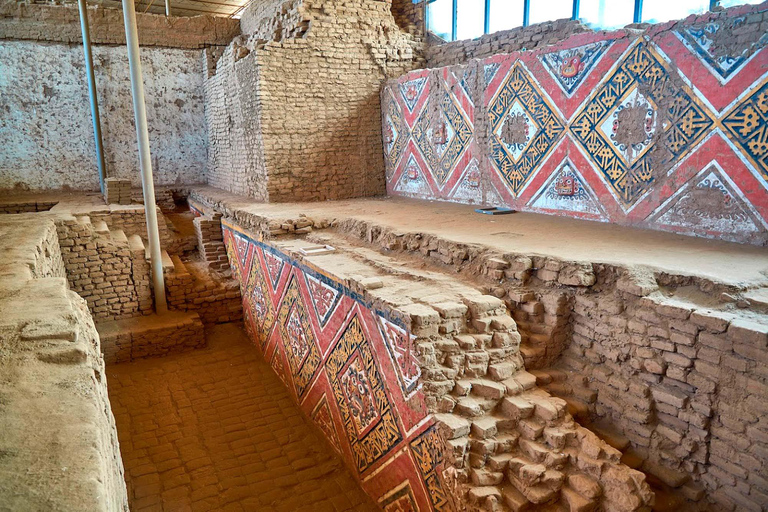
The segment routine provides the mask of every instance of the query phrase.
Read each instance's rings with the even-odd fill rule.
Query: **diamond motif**
[[[268,337],[273,325],[275,317],[274,308],[268,291],[266,282],[260,265],[257,261],[252,264],[246,282],[245,301],[250,311],[254,326],[256,330],[255,334],[260,345],[263,349],[266,344]],[[254,258],[258,260],[255,248]]]
[[[285,264],[285,261],[280,257],[271,251],[265,248],[263,252],[266,265],[267,274],[271,282],[273,290],[276,290],[279,281]]]
[[[336,429],[332,417],[329,405],[325,394],[324,393],[310,415],[311,419],[317,424],[325,435],[331,442],[331,443],[340,454],[341,450]]]
[[[343,421],[345,433],[349,441],[358,471],[362,473],[392,449],[403,437],[398,427],[395,412],[386,395],[383,382],[358,317],[354,316],[350,321],[341,337],[330,353],[326,362],[327,374]]]
[[[497,129],[495,133],[497,135],[511,155],[516,164],[539,130],[532,118],[527,113],[519,100],[515,100],[507,115]]]
[[[490,143],[491,159],[492,163],[505,180],[514,196],[518,196],[536,168],[555,145],[564,130],[563,123],[544,99],[543,95],[520,63],[516,62],[497,94],[489,104],[488,113],[492,134]],[[504,125],[510,122],[510,113],[518,118],[517,136],[505,140],[502,138]],[[519,135],[524,132],[519,129],[523,124],[528,128],[530,140],[524,142]],[[532,127],[536,128],[534,132],[530,132]],[[522,143],[523,149],[518,148]]]
[[[408,479],[381,498],[379,500],[379,504],[384,512],[418,512],[419,508]]]
[[[288,361],[296,390],[297,395],[300,399],[308,388],[310,382],[321,362],[321,357],[304,307],[302,303],[296,278],[292,276],[278,315],[278,321]]]
[[[444,461],[444,455],[445,447],[436,427],[433,425],[423,433],[413,440],[410,444],[415,460],[425,482],[434,510],[440,511],[445,510],[452,510],[439,473],[440,468]]]
[[[731,139],[735,141],[756,167],[764,181],[768,183],[768,81],[746,97],[723,119],[722,123]]]
[[[663,164],[679,159],[698,143],[713,126],[713,122],[706,111],[702,109],[687,90],[670,80],[668,71],[657,54],[642,38],[636,43],[583,107],[570,127],[575,138],[585,149],[625,210],[631,209],[650,188],[656,179],[656,173],[663,169]],[[656,109],[654,114],[663,120],[663,125],[657,126],[658,121],[648,121],[653,115],[646,112],[642,123],[638,123],[638,116],[629,124],[625,134],[612,137],[608,128],[614,121],[610,118],[616,111],[616,105],[624,105],[638,90],[643,94],[635,97],[635,105],[647,105]],[[646,147],[628,152],[620,147],[625,143],[645,144],[640,136],[643,129],[647,132],[663,131],[652,138],[664,149],[656,156]]]
[[[573,93],[577,89],[584,79],[591,71],[612,43],[611,41],[600,41],[581,46],[543,54],[538,57],[546,69],[564,91],[569,98]]]
[[[437,80],[434,96],[431,94],[426,106],[415,123],[412,134],[438,186],[443,186],[455,168],[457,163],[468,146],[472,137],[472,128],[452,94],[447,91],[442,80]],[[430,112],[440,112],[439,116],[430,115]],[[439,106],[434,105],[433,101],[439,101]]]
[[[384,116],[384,135],[383,133],[385,155],[391,168],[396,166],[405,150],[408,138],[407,127],[400,108],[391,93],[387,92],[388,99],[385,103]]]

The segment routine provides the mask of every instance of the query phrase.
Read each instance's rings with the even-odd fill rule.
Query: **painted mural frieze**
[[[762,13],[758,5],[715,14],[706,14],[649,30],[644,35],[623,31],[576,34],[550,48],[496,55],[454,67],[414,71],[389,83],[382,92],[383,112],[389,112],[388,102],[400,102],[409,134],[399,163],[387,161],[387,189],[389,194],[534,211],[768,246],[768,84],[768,35],[753,25]],[[691,183],[694,176],[700,176],[714,159],[722,163],[722,184],[732,197],[719,206],[736,224],[717,219],[695,205],[725,201],[722,196]],[[677,213],[667,212],[672,201],[679,201]]]

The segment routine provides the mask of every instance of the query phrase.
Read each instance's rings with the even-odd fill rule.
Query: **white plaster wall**
[[[82,47],[78,45],[54,44],[20,41],[0,41],[0,189],[12,188],[97,190],[99,185]],[[203,77],[200,51],[162,48],[142,48],[141,52],[155,184],[205,183],[206,141],[203,96]],[[136,138],[133,115],[127,54],[124,46],[98,46],[93,49],[107,170],[110,176],[130,178],[135,186],[140,186]]]

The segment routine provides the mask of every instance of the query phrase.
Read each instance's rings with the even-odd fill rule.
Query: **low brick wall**
[[[425,53],[428,68],[433,68],[457,65],[465,65],[470,59],[482,59],[496,54],[527,50],[534,50],[555,44],[562,41],[575,34],[592,31],[578,20],[563,19],[554,21],[535,24],[527,27],[520,27],[487,34],[475,39],[454,41],[441,44],[430,44]]]
[[[133,319],[130,318],[99,323],[97,327],[106,364],[122,363],[149,357],[159,357],[206,346],[206,342],[203,324],[196,313],[169,312],[162,315],[155,315]]]

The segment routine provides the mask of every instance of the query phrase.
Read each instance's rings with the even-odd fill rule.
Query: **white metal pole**
[[[93,61],[89,30],[86,0],[78,0],[78,4],[82,36],[87,78],[88,80],[89,96],[94,136],[101,193],[105,194],[105,185],[106,173],[101,130],[95,77],[93,65]]]
[[[161,251],[157,221],[156,206],[145,104],[144,92],[137,31],[134,0],[122,0],[130,73],[133,103],[138,144],[145,212],[150,249],[150,254],[156,311],[160,315],[167,311]]]
[[[171,15],[171,5],[170,0],[165,0],[165,13],[166,17],[170,17]]]

